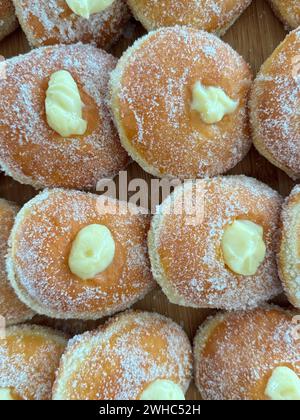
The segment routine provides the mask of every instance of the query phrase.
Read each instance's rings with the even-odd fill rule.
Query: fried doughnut
[[[204,400],[267,400],[272,399],[266,392],[272,376],[280,367],[288,368],[288,374],[300,377],[299,348],[293,334],[293,314],[278,307],[272,307],[261,308],[247,312],[220,313],[206,321],[199,329],[194,341],[195,383]],[[277,399],[287,399],[285,384],[281,382],[277,389],[283,398]]]
[[[65,0],[13,0],[16,9],[16,13],[22,28],[26,35],[31,46],[36,47],[57,44],[72,44],[80,41],[86,43],[95,43],[100,48],[109,48],[120,36],[125,25],[129,18],[128,8],[125,0],[116,0],[106,9],[101,12],[93,14],[87,19],[76,14],[70,8]]]
[[[20,323],[30,319],[33,317],[34,313],[18,299],[9,282],[7,277],[5,265],[6,258],[8,247],[8,240],[14,221],[16,215],[18,211],[18,207],[14,204],[0,198],[0,316],[4,317],[6,325],[10,325]]]
[[[198,2],[191,0],[128,0],[128,4],[137,20],[139,20],[148,31],[164,27],[177,25],[188,26],[214,33],[217,35],[222,36],[234,23],[249,5],[252,0],[202,0]]]
[[[30,325],[23,325],[7,328],[5,337],[0,339],[0,399],[27,400],[50,400],[52,396],[52,388],[55,377],[55,373],[58,367],[61,356],[66,346],[67,341],[64,335],[51,329]]]
[[[251,122],[254,144],[258,151],[273,164],[287,173],[292,178],[297,180],[300,176],[300,136],[299,113],[300,87],[299,89],[300,69],[299,53],[300,45],[300,28],[289,34],[271,56],[263,65],[253,85],[250,102],[251,116]]]
[[[298,184],[292,191],[290,195],[286,200],[283,208],[281,222],[282,220],[282,225],[280,249],[278,260],[279,272],[284,288],[289,300],[295,307],[300,308],[300,277],[299,254],[299,243],[300,221],[300,187]]]
[[[19,298],[36,312],[53,318],[72,319],[97,319],[126,309],[142,298],[154,287],[147,250],[147,234],[149,227],[149,217],[145,215],[135,206],[102,196],[75,191],[59,190],[46,190],[25,205],[18,215],[11,235],[7,266],[10,280]],[[98,257],[98,251],[101,264],[106,257],[108,264],[85,278],[70,262],[75,244],[78,245],[78,239],[82,233],[95,225],[104,226],[107,236],[99,240],[100,252],[93,248],[94,233],[89,239],[83,238],[84,245],[80,252],[75,255],[75,261],[85,263],[90,267]],[[111,250],[110,241],[115,244],[109,260],[104,252]]]
[[[232,48],[213,35],[189,28],[176,27],[161,29],[151,33],[140,39],[124,54],[111,76],[111,104],[115,121],[123,146],[144,170],[156,176],[167,177],[193,178],[211,176],[225,172],[236,165],[248,152],[251,142],[248,130],[247,103],[248,94],[251,83],[251,75],[248,65]],[[194,108],[200,88],[206,99],[199,103],[205,106],[204,110]],[[230,107],[229,114],[216,115],[222,106],[223,98]],[[211,113],[216,119],[210,120]]]
[[[153,275],[170,301],[179,305],[198,308],[216,308],[230,310],[251,308],[280,294],[282,290],[277,274],[276,255],[278,244],[278,237],[277,233],[282,200],[278,193],[259,181],[243,176],[228,176],[187,182],[175,189],[174,193],[164,201],[153,218],[148,240],[150,257]],[[238,244],[237,256],[229,258],[224,252],[226,243],[231,245],[232,239],[223,240],[233,227],[238,232],[234,235],[233,244],[239,234],[241,240]],[[239,247],[246,256],[251,254],[254,245],[253,257],[250,262],[257,263],[253,272],[248,272],[248,260],[239,254]],[[251,233],[241,237],[241,228],[248,228],[248,224],[254,231],[254,244]],[[244,263],[237,269],[234,263],[234,258],[240,259]],[[263,249],[255,248],[258,243]],[[255,251],[259,251],[258,257]]]
[[[13,4],[11,0],[0,0],[0,41],[15,30],[18,26],[18,22],[15,14],[15,10]]]
[[[145,390],[158,380],[171,381],[181,388],[180,393],[187,391],[191,378],[191,367],[192,355],[190,343],[182,328],[169,319],[156,313],[138,312],[131,311],[109,320],[103,328],[78,336],[71,340],[62,358],[53,390],[53,400],[140,400]]]
[[[297,28],[300,24],[300,7],[299,0],[269,0],[269,4],[270,3],[276,15],[282,20],[285,25],[287,29],[293,29]]]
[[[110,72],[114,68],[116,61],[112,56],[89,45],[78,44],[70,46],[43,47],[25,55],[7,60],[6,65],[6,78],[0,81],[0,164],[5,172],[21,183],[32,185],[36,188],[51,187],[59,187],[81,189],[95,189],[98,179],[114,176],[128,164],[128,157],[121,145],[106,105],[107,86]],[[84,104],[83,116],[87,122],[87,129],[84,135],[75,135],[65,138],[51,128],[46,119],[45,100],[46,92],[51,75],[60,70],[69,71],[79,86],[80,97]]]

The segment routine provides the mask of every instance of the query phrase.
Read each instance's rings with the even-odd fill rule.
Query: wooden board
[[[223,38],[250,63],[255,75],[264,61],[272,52],[275,48],[284,38],[286,33],[280,21],[276,18],[265,0],[254,0],[249,8]],[[191,339],[192,339],[199,325],[212,311],[183,308],[169,303],[160,290],[156,290],[135,307],[158,312],[168,315],[183,326]],[[276,189],[285,196],[289,193],[294,184],[285,174],[271,165],[253,149],[249,154],[231,173],[236,174],[243,174],[255,177]],[[0,173],[0,197],[14,201],[20,204],[24,203],[34,196],[37,192],[30,187],[21,185]],[[0,43],[0,54],[7,58],[29,51],[29,47],[25,37],[20,29]],[[133,178],[143,178],[149,181],[152,178],[134,163],[129,168],[129,181]],[[140,25],[132,21],[127,32],[133,39],[144,32]],[[120,55],[122,51],[131,41],[128,36],[122,40],[111,51],[116,55]],[[200,399],[200,395],[193,384],[188,392],[188,399]]]

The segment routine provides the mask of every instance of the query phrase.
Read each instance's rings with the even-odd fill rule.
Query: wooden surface
[[[286,33],[281,23],[273,14],[265,0],[254,0],[251,6],[228,32],[223,39],[229,43],[235,49],[250,63],[255,75],[264,61],[272,52],[283,39]],[[162,313],[168,315],[183,326],[190,337],[192,339],[199,325],[211,311],[183,308],[169,303],[160,290],[156,290],[143,301],[139,303],[136,307]],[[282,172],[271,165],[252,148],[250,154],[230,173],[239,174],[244,174],[255,177],[276,189],[285,196],[290,192],[293,182]],[[21,205],[37,194],[31,187],[21,185],[1,173],[0,178],[0,197],[15,201]],[[6,58],[28,51],[29,49],[26,39],[20,29],[0,43],[0,53]],[[132,22],[125,38],[111,51],[117,55],[130,42],[128,37],[143,34],[143,29],[138,25]],[[129,169],[129,180],[137,177],[149,180],[150,176],[144,173],[136,164],[132,164]],[[199,399],[200,397],[193,384],[187,396],[192,399]]]

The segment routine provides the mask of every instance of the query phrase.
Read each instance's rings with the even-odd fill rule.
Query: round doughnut
[[[254,144],[258,151],[273,164],[287,173],[292,178],[297,180],[300,176],[300,130],[298,114],[300,95],[299,83],[300,75],[300,63],[299,59],[300,39],[300,28],[289,34],[271,56],[263,65],[253,85],[250,102],[251,123],[253,135]]]
[[[15,30],[18,26],[18,22],[15,14],[15,10],[13,4],[11,0],[0,0],[0,41]]]
[[[196,385],[203,399],[210,400],[268,400],[265,391],[269,380],[274,370],[282,366],[294,370],[300,379],[299,348],[293,334],[293,316],[290,312],[274,307],[259,308],[248,312],[242,312],[220,313],[206,321],[199,329],[194,342],[194,354],[195,366],[194,373]]]
[[[101,12],[93,14],[87,19],[80,16],[72,12],[65,0],[13,0],[16,9],[16,13],[22,28],[26,35],[29,42],[32,47],[36,47],[57,44],[72,44],[77,42],[94,43],[100,48],[109,48],[120,36],[125,25],[129,18],[128,8],[125,0],[114,0],[113,4]]]
[[[112,56],[89,45],[77,44],[70,46],[43,47],[29,53],[6,61],[6,78],[0,81],[0,163],[4,171],[20,183],[29,184],[39,189],[46,187],[59,187],[79,189],[95,189],[100,178],[113,177],[128,164],[129,159],[121,145],[106,103],[107,88],[110,71],[114,68],[116,61]],[[87,129],[84,135],[74,135],[65,139],[47,124],[45,108],[45,94],[50,76],[55,72],[63,69],[70,72],[78,84],[81,98],[84,103],[83,115],[87,122]],[[16,119],[16,114],[23,116]]]
[[[153,382],[160,379],[173,381],[180,386],[183,392],[187,390],[191,379],[192,355],[190,342],[181,327],[169,319],[156,313],[138,312],[127,312],[109,320],[103,328],[76,337],[70,341],[67,349],[62,358],[53,389],[53,400],[138,400],[145,389]]]
[[[300,5],[298,0],[269,0],[269,4],[270,3],[276,15],[281,19],[288,29],[293,29],[297,28],[300,24]]]
[[[233,310],[251,308],[280,294],[282,290],[277,274],[276,255],[278,244],[278,237],[277,233],[282,200],[278,193],[257,180],[243,176],[230,176],[186,182],[175,189],[174,193],[167,198],[157,210],[152,222],[148,238],[149,251],[153,275],[170,301],[183,306],[199,308],[214,308]],[[233,271],[227,264],[223,254],[222,241],[225,230],[237,220],[247,220],[257,224],[263,228],[263,238],[265,245],[265,257],[253,275],[243,275]]]
[[[299,255],[299,243],[300,221],[300,186],[297,185],[292,191],[290,195],[285,202],[283,208],[281,220],[282,224],[281,229],[281,235],[280,250],[278,258],[278,264],[280,277],[289,300],[295,307],[300,308],[300,278]]]
[[[67,344],[67,341],[64,335],[51,329],[30,325],[24,325],[7,328],[5,337],[0,339],[0,391],[1,399],[30,400],[51,400],[52,394],[52,388],[55,377],[55,373],[58,367],[61,356]]]
[[[134,45],[126,51],[111,75],[111,102],[115,123],[118,129],[122,144],[132,157],[146,171],[156,176],[167,177],[193,178],[211,176],[225,172],[236,165],[247,153],[251,144],[248,128],[247,105],[248,94],[251,83],[251,75],[248,65],[231,47],[213,35],[189,28],[175,27],[157,30],[136,41]],[[193,88],[198,81],[208,87],[218,87],[238,103],[237,109],[229,115],[225,115],[220,122],[213,124],[204,123],[198,112],[192,109]]]
[[[128,308],[144,296],[154,287],[147,250],[147,234],[149,227],[149,217],[145,215],[135,206],[102,196],[75,191],[59,190],[45,190],[24,206],[17,216],[11,235],[7,266],[10,280],[19,298],[36,312],[53,318],[70,319],[98,319]],[[76,237],[82,229],[93,224],[104,225],[110,231],[115,243],[115,251],[113,260],[107,268],[91,278],[84,280],[70,270],[69,257]]]
[[[197,2],[193,0],[128,0],[128,4],[137,20],[139,20],[148,31],[153,30],[161,27],[165,27],[177,25],[188,26],[214,33],[217,35],[222,36],[234,23],[249,5],[252,0],[201,0]]]
[[[33,317],[34,313],[18,299],[8,280],[5,265],[8,248],[8,241],[11,229],[12,229],[15,217],[18,211],[18,207],[14,204],[0,198],[0,316],[4,318],[6,325],[10,325],[20,323],[30,319]]]
[[[84,333],[84,332],[94,330],[102,324],[102,320],[93,320],[65,319],[60,319],[50,318],[46,316],[42,315],[35,315],[30,322],[32,324],[44,327],[48,327],[62,332],[68,336],[72,337],[76,335]]]

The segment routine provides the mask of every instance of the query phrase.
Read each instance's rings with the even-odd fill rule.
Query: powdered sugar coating
[[[10,248],[7,263],[10,281],[21,300],[37,312],[54,318],[71,319],[97,319],[128,308],[141,298],[155,286],[151,275],[147,249],[147,233],[149,226],[149,218],[141,213],[134,205],[128,207],[127,203],[95,195],[76,191],[56,190],[45,191],[26,204],[18,215],[10,239]],[[78,233],[83,227],[95,223],[107,226],[115,240],[116,250],[113,262],[103,273],[99,273],[94,279],[83,281],[70,271],[68,260],[72,244]]]
[[[121,145],[107,106],[107,87],[110,73],[116,62],[114,57],[89,45],[78,44],[69,46],[42,47],[27,54],[10,59],[5,62],[6,77],[0,80],[0,163],[4,171],[21,183],[30,184],[37,188],[50,187],[60,187],[84,189],[95,189],[98,181],[104,177],[112,177],[128,164],[128,157]],[[45,112],[45,94],[51,74],[62,69],[70,72],[79,87],[82,102],[84,103],[83,116],[89,122],[85,135],[64,138],[57,134],[47,123]]]
[[[300,352],[299,343],[295,340],[293,332],[295,325],[292,321],[293,314],[276,307],[267,307],[248,312],[240,312],[220,314],[210,319],[201,326],[195,338],[195,382],[203,398],[210,400],[267,400],[265,389],[268,381],[276,367],[286,366],[294,370],[300,377]]]
[[[64,335],[47,328],[22,325],[24,326],[12,327],[7,330],[7,338],[0,339],[0,388],[10,388],[14,398],[26,400],[50,400],[52,395],[52,388],[55,377],[55,372],[58,367],[61,356],[67,343]]]
[[[259,152],[274,164],[284,171],[290,176],[295,179],[300,178],[300,113],[299,109],[300,93],[300,73],[299,69],[300,59],[299,55],[300,45],[300,28],[289,34],[283,42],[263,65],[253,85],[250,102],[251,114],[251,121],[254,143]]]
[[[147,386],[156,379],[169,379],[180,385],[185,393],[191,379],[191,347],[188,339],[181,327],[169,319],[155,313],[139,312],[128,312],[112,319],[101,329],[75,337],[69,343],[67,350],[63,356],[58,372],[53,394],[54,399],[80,400],[136,400]]]
[[[8,240],[14,221],[16,215],[18,211],[18,207],[14,204],[0,198],[0,315],[5,318],[6,325],[9,325],[23,322],[33,317],[34,313],[18,299],[9,282],[5,265],[8,246]]]
[[[128,0],[128,3],[136,18],[141,21],[144,26],[149,30],[176,25],[189,26],[223,35],[226,31],[249,5],[252,0]]]
[[[115,122],[123,145],[129,153],[140,165],[146,171],[156,176],[165,177],[195,178],[214,175],[225,172],[237,164],[249,150],[251,143],[249,132],[247,109],[248,95],[251,83],[251,73],[247,64],[232,48],[213,35],[185,27],[164,28],[150,33],[146,36],[137,40],[132,47],[127,50],[111,75],[111,104]],[[239,106],[235,112],[224,117],[220,123],[209,125],[204,123],[197,111],[192,110],[192,91],[196,80],[207,86],[216,86],[221,88],[233,99],[239,101]]]
[[[190,307],[215,308],[230,310],[252,308],[280,294],[282,290],[278,277],[276,263],[276,254],[278,247],[278,228],[282,199],[277,192],[257,180],[243,176],[227,176],[189,182],[177,188],[174,192],[158,209],[153,219],[148,239],[150,259],[154,276],[171,302]],[[221,245],[224,229],[236,219],[249,220],[263,227],[266,250],[266,257],[254,276],[242,276],[231,271],[226,265],[223,257]],[[182,207],[182,201],[189,204],[189,214],[186,205]],[[184,209],[181,214],[177,210]],[[196,191],[200,200],[196,198]]]
[[[15,12],[13,4],[11,0],[0,0],[0,41],[6,36],[10,34],[12,32],[18,27],[18,23],[17,19],[15,15]]]
[[[299,0],[269,0],[270,3],[274,11],[277,15],[284,23],[286,25],[287,29],[296,28],[300,25],[300,7]]]
[[[299,244],[300,232],[300,185],[295,186],[290,195],[286,200],[283,207],[281,218],[282,225],[281,228],[281,234],[280,251],[278,257],[279,274],[285,290],[290,302],[296,307],[300,309],[300,264],[299,252],[300,248]]]
[[[44,45],[63,44],[71,44],[80,41],[86,43],[94,43],[101,48],[107,48],[120,36],[124,26],[128,20],[129,16],[127,5],[125,0],[114,0],[113,4],[103,11],[92,15],[87,19],[81,17],[72,12],[65,0],[13,0],[18,18],[23,29],[31,45],[35,47]]]

